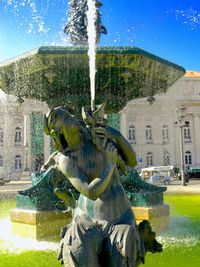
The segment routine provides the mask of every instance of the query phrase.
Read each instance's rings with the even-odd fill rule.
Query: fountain
[[[77,191],[81,193],[72,223],[69,229],[65,229],[62,234],[63,238],[59,258],[67,266],[99,266],[98,260],[102,266],[136,266],[143,262],[146,251],[157,252],[162,250],[161,245],[155,240],[155,235],[147,221],[141,222],[137,228],[133,215],[123,189],[119,180],[118,170],[121,169],[126,175],[126,166],[136,166],[135,155],[131,147],[119,133],[105,124],[101,112],[95,118],[95,113],[99,111],[95,104],[95,87],[94,78],[95,71],[94,50],[90,50],[93,54],[90,60],[93,72],[90,77],[91,91],[91,108],[85,112],[87,120],[85,122],[87,127],[80,127],[78,122],[65,107],[52,108],[46,118],[46,132],[55,139],[57,151],[51,158],[51,163],[45,171],[36,178],[36,182],[30,189],[20,192],[17,198],[17,208],[36,209],[36,212],[16,211],[11,216],[14,222],[22,222],[30,220],[29,225],[35,224],[35,221],[46,230],[47,223],[53,221],[52,227],[58,223],[57,213],[52,214],[53,202],[43,203],[38,196],[44,188],[41,184],[57,182],[62,175],[66,176]],[[21,102],[26,97],[46,101],[51,108],[59,104],[69,104],[78,113],[81,106],[86,106],[88,102],[88,94],[86,90],[88,86],[88,70],[86,58],[86,48],[60,48],[42,47],[37,50],[12,61],[1,64],[0,69],[0,86],[5,92],[15,94]],[[174,64],[163,60],[137,48],[132,47],[128,48],[98,48],[97,53],[97,86],[99,95],[96,99],[99,101],[106,96],[107,102],[107,111],[119,111],[126,101],[136,96],[149,96],[151,101],[155,92],[164,91],[184,73],[184,69]],[[60,187],[54,187],[49,191],[54,192],[56,196],[69,201],[68,206],[70,206],[74,195],[69,191],[61,192]],[[61,213],[63,221],[67,219],[68,212]],[[102,163],[103,169],[97,168],[97,161]],[[95,243],[88,252],[88,243]],[[45,191],[45,198],[48,194],[48,187]],[[101,248],[102,244],[106,247],[105,251]],[[81,158],[88,158],[89,163]],[[59,97],[56,91],[59,87]],[[115,197],[118,190],[118,198]],[[45,232],[40,228],[39,232]],[[81,169],[85,170],[81,174]],[[108,255],[108,250],[112,255]],[[74,264],[78,260],[78,265]],[[83,258],[84,255],[89,257]],[[93,1],[89,1],[92,5]],[[73,131],[73,139],[71,135]],[[118,207],[118,211],[114,210]]]
[[[0,64],[0,86],[5,93],[16,95],[20,99],[27,98],[36,99],[47,102],[50,107],[55,107],[61,105],[68,105],[75,110],[76,114],[80,112],[82,106],[86,106],[90,102],[89,81],[89,72],[87,51],[87,47],[47,47],[43,46],[11,60],[6,61]],[[166,91],[168,87],[184,74],[184,69],[177,65],[162,59],[141,49],[134,47],[97,47],[96,54],[96,82],[95,86],[96,90],[96,103],[101,103],[106,101],[106,112],[116,113],[123,108],[127,101],[137,97],[141,97],[152,96],[156,93],[161,93]]]

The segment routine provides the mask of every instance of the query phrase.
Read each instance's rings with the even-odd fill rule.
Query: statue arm
[[[71,183],[80,193],[84,195],[88,198],[94,200],[101,196],[101,195],[106,189],[110,183],[116,164],[111,161],[108,161],[107,166],[103,167],[98,177],[96,177],[90,182],[88,182],[89,180],[87,176],[80,170],[74,160],[63,156],[59,161],[59,167],[63,174],[68,178]]]
[[[57,151],[55,152],[53,152],[48,159],[41,167],[41,171],[45,171],[46,170],[50,167],[54,165],[55,165],[56,161],[55,158],[58,153]]]
[[[117,147],[122,158],[128,166],[133,167],[137,165],[136,154],[132,147],[129,143],[120,132],[115,129],[108,126],[107,129],[108,134],[108,138],[109,138],[115,141],[117,145]]]

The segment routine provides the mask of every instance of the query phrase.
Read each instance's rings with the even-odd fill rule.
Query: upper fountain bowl
[[[89,68],[87,52],[88,47],[69,47],[43,46],[39,48],[7,61],[0,63],[0,87],[5,93],[17,96],[22,100],[24,98],[30,98],[45,101],[51,106],[68,105],[78,112],[82,106],[90,104],[90,91]],[[156,93],[162,93],[186,72],[184,68],[147,52],[136,47],[98,47],[96,61],[96,103],[107,102],[107,112],[116,112],[123,108],[127,101],[140,97],[145,97],[150,96],[150,98]]]

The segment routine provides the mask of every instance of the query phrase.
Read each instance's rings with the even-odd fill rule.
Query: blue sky
[[[136,46],[182,66],[189,70],[200,71],[200,0],[125,0],[121,1],[117,0],[101,0],[103,4],[102,10],[102,20],[108,31],[108,35],[102,36],[100,45],[126,45]],[[0,61],[16,56],[37,47],[44,45],[68,45],[67,36],[63,34],[62,30],[67,19],[68,1],[64,0],[0,0]]]

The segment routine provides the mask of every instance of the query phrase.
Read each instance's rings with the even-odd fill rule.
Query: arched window
[[[135,128],[133,125],[130,125],[128,131],[128,138],[131,143],[136,143]]]
[[[151,152],[147,152],[146,159],[146,165],[149,166],[153,166],[153,154]]]
[[[3,158],[0,154],[0,167],[3,167]]]
[[[167,125],[163,125],[162,130],[162,139],[163,143],[168,143],[169,141],[169,127]]]
[[[190,124],[187,120],[185,123],[185,126],[183,128],[184,142],[187,143],[191,143],[191,135]]]
[[[4,137],[3,128],[0,128],[0,145],[3,145],[3,141]]]
[[[164,151],[163,156],[163,162],[164,166],[166,166],[170,165],[170,155],[168,151]]]
[[[14,139],[15,143],[21,143],[22,141],[22,131],[20,127],[16,127],[15,130],[15,141]]]
[[[147,125],[145,130],[146,142],[147,144],[152,143],[152,129],[150,125]]]
[[[185,166],[191,166],[192,164],[192,153],[190,151],[186,151],[185,154]]]
[[[22,157],[20,155],[16,155],[15,158],[15,170],[18,171],[22,170]]]

